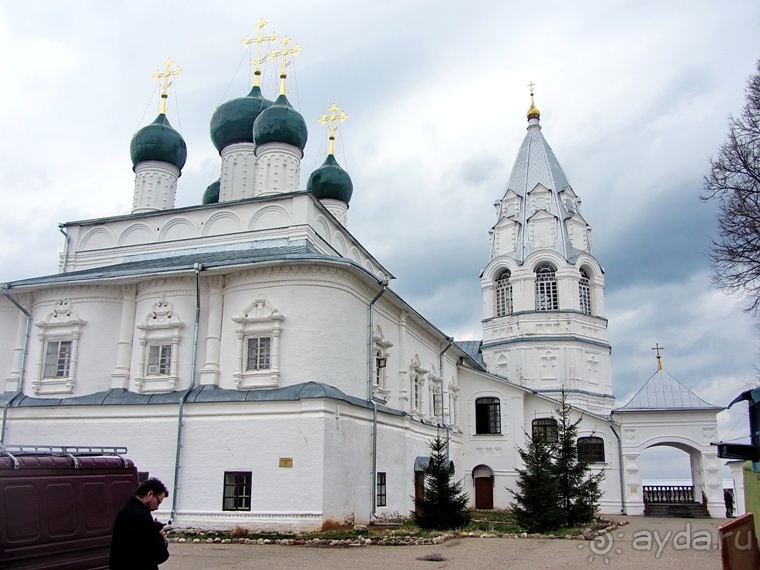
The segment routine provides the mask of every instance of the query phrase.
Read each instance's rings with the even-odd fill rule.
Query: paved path
[[[392,547],[371,546],[367,547],[326,548],[297,546],[225,544],[170,544],[171,559],[161,566],[161,570],[197,570],[214,569],[243,570],[258,568],[294,569],[298,568],[321,569],[393,570],[451,568],[512,569],[516,570],[605,568],[628,569],[656,568],[694,570],[715,570],[721,567],[717,538],[717,527],[725,523],[726,519],[689,519],[626,517],[631,523],[612,532],[607,539],[598,538],[596,542],[565,540],[471,538],[450,540],[439,545]]]

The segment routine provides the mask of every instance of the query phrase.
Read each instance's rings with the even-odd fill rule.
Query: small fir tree
[[[424,529],[443,530],[461,528],[466,526],[471,521],[471,512],[468,506],[468,496],[463,490],[461,481],[453,481],[453,473],[446,449],[446,442],[441,438],[440,434],[428,444],[431,450],[429,462],[424,471],[425,481],[423,497],[416,501],[413,519],[418,526]]]
[[[566,402],[566,393],[562,391],[559,403],[555,410],[557,424],[556,441],[547,441],[542,437],[526,436],[527,448],[518,450],[526,468],[518,471],[518,492],[513,492],[515,499],[513,510],[520,525],[529,532],[544,532],[562,527],[574,527],[593,520],[602,493],[600,487],[605,472],[591,473],[587,462],[578,456],[577,442],[579,425],[582,419],[572,420],[572,407]]]
[[[591,473],[587,462],[579,457],[577,444],[578,436],[578,428],[583,416],[574,421],[571,417],[572,407],[566,402],[566,395],[563,389],[559,404],[555,409],[557,422],[558,443],[555,450],[553,464],[558,480],[558,491],[560,503],[564,516],[563,526],[572,527],[592,521],[602,494],[600,485],[604,475],[603,471],[595,474]]]
[[[542,437],[534,438],[526,434],[527,444],[526,449],[517,448],[525,466],[525,469],[517,469],[519,476],[517,482],[518,492],[511,491],[516,500],[513,506],[513,511],[520,526],[529,532],[544,532],[557,529],[562,526],[564,515],[561,509],[558,486],[558,479],[553,465],[554,455],[554,445]]]

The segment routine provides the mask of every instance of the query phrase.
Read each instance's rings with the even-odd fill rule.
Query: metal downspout
[[[9,408],[19,395],[23,394],[26,372],[26,362],[27,358],[31,324],[31,314],[7,292],[8,287],[7,284],[2,284],[2,294],[21,311],[25,315],[26,319],[25,332],[19,380],[19,385],[17,390],[9,400],[4,404],[3,409],[2,425],[0,428],[0,447],[5,443],[5,438],[8,412]]]
[[[61,268],[61,273],[66,273],[66,268],[67,260],[71,236],[65,231],[65,224],[58,224],[59,231],[65,236],[65,242],[63,256],[63,260]]]
[[[383,295],[387,288],[388,284],[387,280],[380,281],[381,289],[372,300],[369,305],[369,322],[368,345],[368,371],[367,400],[373,409],[372,438],[372,461],[371,484],[371,498],[370,521],[377,517],[376,509],[377,461],[377,405],[372,396],[373,381],[372,372],[373,346],[374,312],[374,305],[379,298]]]
[[[442,424],[446,431],[446,456],[448,460],[450,457],[449,451],[450,435],[450,427],[448,423],[449,417],[444,417],[444,395],[448,396],[448,391],[444,394],[444,384],[445,381],[443,369],[443,356],[452,345],[454,340],[453,337],[448,337],[448,343],[444,349],[439,354],[439,373],[441,377],[441,408]]]
[[[619,467],[619,477],[621,496],[621,514],[626,515],[627,513],[627,509],[625,499],[624,469],[623,463],[622,446],[621,438],[615,429],[611,416],[608,420],[611,429],[617,440]]]
[[[184,407],[188,396],[195,386],[195,382],[197,363],[197,356],[199,332],[200,308],[200,273],[203,268],[200,263],[195,263],[193,267],[196,278],[196,304],[191,369],[191,383],[187,390],[183,393],[180,400],[178,417],[177,438],[175,455],[174,478],[172,496],[172,505],[169,520],[170,525],[176,514],[181,450],[182,444],[183,429]]]

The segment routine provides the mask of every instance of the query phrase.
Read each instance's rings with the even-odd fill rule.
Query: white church
[[[644,514],[646,506],[639,455],[649,447],[669,445],[690,454],[692,483],[690,500],[715,518],[724,516],[722,466],[711,443],[718,439],[716,415],[722,408],[706,403],[659,368],[628,403],[615,407],[604,303],[604,271],[592,252],[590,228],[580,211],[580,200],[543,135],[539,110],[531,102],[525,135],[504,190],[494,189],[496,220],[489,232],[491,257],[480,275],[483,301],[482,341],[458,341],[437,328],[392,290],[393,274],[349,232],[349,208],[353,184],[333,155],[332,144],[341,115],[335,106],[323,118],[329,127],[330,150],[322,166],[302,178],[300,167],[307,138],[307,123],[286,98],[286,70],[289,49],[280,51],[281,88],[273,102],[259,87],[259,68],[251,93],[220,104],[211,118],[211,138],[221,157],[220,179],[207,188],[202,204],[175,208],[175,194],[187,154],[185,140],[169,123],[165,105],[172,68],[166,65],[159,117],[133,135],[130,149],[135,176],[133,211],[60,225],[65,237],[59,273],[2,284],[0,300],[0,368],[3,445],[124,446],[142,473],[161,478],[172,491],[158,516],[184,527],[314,530],[335,523],[364,523],[413,510],[431,440],[439,433],[447,437],[456,477],[462,480],[474,508],[509,508],[527,433],[552,437],[557,428],[552,416],[562,389],[581,420],[578,449],[595,470],[605,470],[602,513]]]

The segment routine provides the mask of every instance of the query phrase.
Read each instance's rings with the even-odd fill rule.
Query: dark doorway
[[[493,509],[493,477],[479,477],[475,479],[475,509],[488,510]]]

